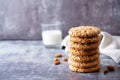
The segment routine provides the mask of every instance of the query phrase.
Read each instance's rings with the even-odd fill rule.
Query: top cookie
[[[70,36],[81,37],[93,37],[97,36],[100,32],[100,29],[96,27],[92,26],[78,26],[80,27],[75,27],[70,29],[68,33],[69,33]]]

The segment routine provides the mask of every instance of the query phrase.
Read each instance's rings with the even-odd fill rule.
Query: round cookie
[[[100,33],[100,29],[96,27],[92,26],[78,26],[80,27],[75,27],[71,28],[68,32],[70,36],[83,37],[92,37],[96,36]]]
[[[71,48],[69,48],[69,54],[75,55],[78,56],[88,56],[93,55],[97,53],[99,53],[99,48],[91,50],[82,50]]]
[[[85,68],[89,68],[99,64],[100,62],[100,60],[98,59],[94,61],[88,62],[80,62],[74,61],[70,59],[68,61],[69,65],[76,67]]]
[[[99,59],[99,53],[94,54],[96,55],[86,56],[78,56],[70,54],[69,55],[69,59],[76,62],[89,62],[94,61],[98,59]]]
[[[99,42],[101,38],[99,37],[101,36],[95,36],[97,37],[86,38],[74,37],[69,37],[69,41],[71,42],[82,43],[94,43]]]
[[[72,71],[76,72],[80,72],[87,73],[99,71],[100,67],[100,65],[97,65],[87,69],[77,68],[73,66],[69,65],[69,69]]]
[[[95,49],[99,47],[99,42],[95,43],[86,44],[82,44],[71,42],[68,43],[69,47],[76,49],[77,49],[81,50],[79,49],[84,50],[88,50]]]

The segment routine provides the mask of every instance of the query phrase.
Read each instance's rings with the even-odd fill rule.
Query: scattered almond
[[[108,73],[108,72],[116,70],[115,69],[115,67],[111,65],[107,66],[106,67],[104,70],[104,74]]]
[[[58,61],[55,61],[54,64],[56,65],[60,64],[60,63],[59,59]]]
[[[68,59],[64,57],[61,59],[64,61],[68,61]]]
[[[55,58],[52,60],[57,61],[58,61],[58,58]]]
[[[106,67],[103,72],[104,72],[104,74],[108,73],[109,71],[108,67],[107,69]]]
[[[57,57],[62,57],[62,54],[58,53],[54,56]]]
[[[107,66],[107,67],[110,71],[114,71],[115,69],[115,67],[111,65]]]

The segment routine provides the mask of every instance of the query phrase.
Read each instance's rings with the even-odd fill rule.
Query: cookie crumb
[[[58,60],[54,62],[55,65],[59,65],[60,63],[60,61]]]
[[[114,71],[115,69],[115,67],[111,65],[107,66],[107,67],[110,71]]]
[[[68,61],[68,59],[64,57],[61,59],[64,61]]]
[[[103,72],[104,72],[104,74],[108,73],[109,71],[110,70],[106,67]]]
[[[58,53],[54,55],[56,56],[54,57],[62,57],[62,54]]]

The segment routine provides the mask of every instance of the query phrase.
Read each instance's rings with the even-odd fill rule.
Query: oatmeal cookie
[[[88,56],[93,55],[97,53],[99,53],[99,48],[94,49],[90,50],[82,50],[71,48],[69,48],[69,54],[70,54],[78,56]]]
[[[95,60],[90,62],[78,62],[71,59],[68,59],[68,64],[75,67],[88,68],[92,67],[99,64],[100,63],[100,59]]]
[[[73,36],[76,37],[74,36],[79,37],[93,37],[97,36],[100,32],[100,29],[96,27],[92,26],[78,26],[80,27],[75,27],[71,28],[68,32],[70,36]]]
[[[94,66],[87,69],[83,69],[83,68],[76,67],[69,65],[69,69],[72,71],[76,72],[80,72],[87,73],[99,71],[100,67],[99,65]]]
[[[95,43],[83,44],[81,44],[73,42],[69,42],[68,45],[68,46],[72,48],[84,50],[88,50],[95,49],[99,47],[99,42]]]
[[[85,38],[75,37],[70,37],[69,35],[69,40],[70,42],[83,43],[94,43],[99,42],[101,38],[100,37],[100,36],[93,37],[89,38]]]
[[[69,59],[76,62],[89,62],[94,61],[98,59],[99,59],[99,53],[94,54],[96,55],[86,56],[78,56],[70,54],[69,55]]]

